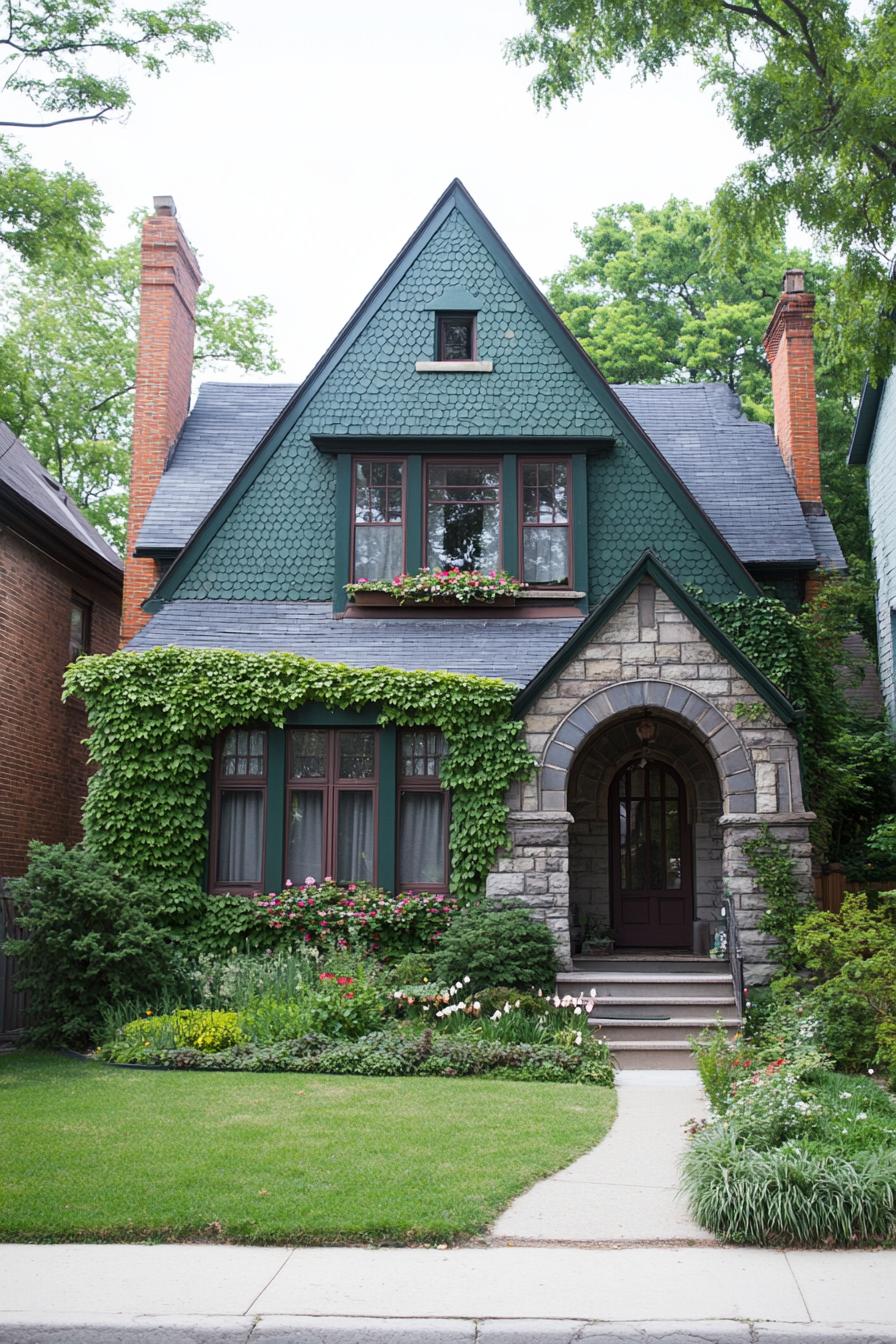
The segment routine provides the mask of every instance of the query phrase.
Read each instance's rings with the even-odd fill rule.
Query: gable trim
[[[884,390],[887,384],[888,379],[881,379],[877,385],[872,385],[867,375],[864,383],[852,437],[847,455],[847,465],[866,465],[869,459],[878,413]]]
[[[514,701],[514,714],[522,716],[605,622],[615,613],[642,578],[648,577],[669,596],[700,633],[735,669],[743,679],[748,682],[774,713],[788,725],[802,717],[782,693],[731,640],[670,574],[652,551],[647,550],[610,593],[589,615],[570,638],[523,689]]]
[[[620,400],[475,203],[459,179],[454,179],[362,302],[193,533],[149,597],[167,602],[171,598],[291,429],[369,321],[375,316],[453,210],[456,208],[527,307],[610,418],[617,430],[647,465],[735,586],[749,595],[759,595],[757,584],[699,503]]]

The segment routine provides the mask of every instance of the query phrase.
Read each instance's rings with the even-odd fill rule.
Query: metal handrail
[[[743,1019],[745,1005],[744,960],[741,948],[736,914],[733,901],[729,896],[722,905],[722,913],[725,923],[726,948],[731,972],[738,1015]]]

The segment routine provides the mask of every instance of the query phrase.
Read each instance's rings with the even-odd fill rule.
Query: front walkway
[[[618,1113],[610,1132],[596,1148],[553,1176],[541,1182],[515,1200],[493,1225],[492,1245],[561,1243],[611,1245],[688,1244],[713,1242],[713,1236],[691,1220],[677,1190],[679,1160],[686,1144],[685,1123],[706,1116],[706,1103],[697,1074],[689,1071],[629,1071],[617,1073]]]

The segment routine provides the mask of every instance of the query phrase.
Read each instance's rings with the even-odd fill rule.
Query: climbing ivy
[[[782,691],[801,716],[797,724],[807,805],[818,815],[813,836],[820,851],[831,858],[845,857],[882,814],[892,809],[894,756],[893,743],[882,723],[852,711],[843,692],[850,677],[843,638],[855,629],[856,586],[849,580],[828,579],[816,597],[798,613],[791,613],[778,598],[742,596],[729,603],[712,603],[694,589],[705,610],[750,660]]]
[[[799,964],[795,941],[796,928],[808,912],[799,894],[793,860],[789,848],[773,835],[768,825],[764,825],[757,837],[744,843],[743,849],[756,877],[757,885],[766,898],[765,909],[759,924],[760,930],[776,937],[775,959],[784,973],[795,971]]]
[[[208,781],[213,739],[227,727],[256,722],[282,726],[286,711],[314,702],[327,710],[355,710],[376,705],[381,724],[432,726],[443,732],[449,749],[440,774],[452,797],[451,847],[453,891],[459,896],[479,893],[496,850],[506,839],[506,791],[512,780],[529,776],[534,763],[510,711],[517,688],[503,681],[456,674],[376,668],[367,671],[283,653],[253,654],[231,651],[166,648],[79,658],[66,672],[64,694],[85,701],[91,730],[90,753],[99,768],[90,781],[84,816],[85,841],[96,853],[133,871],[163,880],[200,882],[207,846]]]

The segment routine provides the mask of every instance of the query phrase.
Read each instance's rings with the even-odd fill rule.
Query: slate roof
[[[846,567],[827,516],[806,520],[770,427],[745,418],[738,397],[724,384],[694,383],[667,385],[613,385],[614,392],[641,425],[745,564],[811,566],[829,556],[836,561],[834,568]]]
[[[120,573],[123,569],[123,562],[117,552],[88,521],[72,501],[65,490],[26,448],[5,423],[0,420],[0,494],[32,517],[36,515],[80,549],[89,553],[105,568],[112,568]]]
[[[180,551],[293,395],[297,386],[285,384],[234,384],[211,382],[201,385],[196,402],[169,457],[162,479],[148,510],[137,543],[137,550]]]
[[[722,384],[684,384],[680,385],[613,385],[613,391],[639,422],[744,563],[809,567],[818,562],[828,569],[846,566],[827,516],[805,519],[769,427],[745,419],[737,396]],[[294,385],[205,383],[201,388],[146,516],[138,541],[138,551],[178,551],[185,544],[297,389]]]
[[[443,671],[501,678],[525,686],[578,628],[581,618],[534,619],[416,618],[333,618],[330,603],[176,600],[165,605],[127,646],[133,651],[173,645],[199,649],[224,648],[247,652],[289,652],[364,669],[384,665],[405,670]]]

